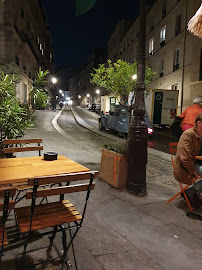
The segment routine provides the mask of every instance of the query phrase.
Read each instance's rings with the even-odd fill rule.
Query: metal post
[[[127,186],[128,190],[134,191],[138,195],[146,195],[146,175],[147,153],[147,126],[144,121],[145,109],[144,90],[145,92],[145,37],[146,15],[145,8],[146,0],[141,0],[140,3],[139,29],[139,48],[137,66],[137,76],[136,93],[135,102],[133,106],[134,118],[132,123],[129,127],[128,140],[128,179]]]

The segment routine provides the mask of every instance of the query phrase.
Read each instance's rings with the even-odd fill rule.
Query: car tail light
[[[152,134],[153,133],[153,129],[151,128],[147,128],[148,134]]]

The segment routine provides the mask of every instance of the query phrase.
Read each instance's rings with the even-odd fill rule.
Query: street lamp
[[[57,78],[53,77],[52,78],[52,82],[54,85],[57,81]]]
[[[87,94],[87,98],[91,97],[90,96],[90,94]]]
[[[59,92],[61,95],[63,91],[61,90],[59,90]]]
[[[98,88],[96,91],[96,94],[99,94],[100,92],[100,90]]]
[[[138,195],[142,195],[142,196],[146,194],[146,175],[147,153],[147,126],[144,121],[145,109],[144,91],[145,89],[145,44],[146,12],[145,10],[146,0],[140,0],[140,5],[139,28],[139,37],[137,73],[136,93],[135,102],[133,105],[134,117],[132,124],[129,126],[128,139],[128,172],[127,189],[134,191]]]
[[[137,78],[137,74],[134,74],[132,77],[133,80],[136,80]]]
[[[56,77],[52,77],[51,80],[53,84],[52,93],[52,107],[53,111],[56,111],[56,92],[55,85],[57,82],[57,78]]]
[[[81,95],[78,95],[79,100],[81,97]]]

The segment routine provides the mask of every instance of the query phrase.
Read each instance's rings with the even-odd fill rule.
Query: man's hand
[[[196,173],[194,176],[195,179],[201,179],[202,177]]]

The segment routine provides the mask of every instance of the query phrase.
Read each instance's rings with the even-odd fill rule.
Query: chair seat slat
[[[55,207],[56,203],[43,204],[36,206],[36,212],[34,212],[32,223],[32,230],[42,229],[50,226],[50,227],[65,223],[76,221],[81,219],[82,217],[79,213],[74,207],[66,207],[63,202],[60,202],[56,204],[60,207]],[[30,219],[30,207],[23,207],[23,211],[22,212],[22,208],[17,208],[16,211],[19,226],[20,230],[22,233],[27,232],[29,231]],[[28,213],[25,216],[24,213]],[[72,205],[71,202],[70,205]]]

